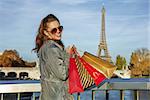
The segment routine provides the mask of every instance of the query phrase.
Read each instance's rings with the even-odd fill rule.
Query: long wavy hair
[[[40,49],[44,42],[45,41],[49,40],[49,38],[45,35],[44,34],[44,30],[46,29],[47,25],[47,23],[54,21],[58,21],[59,25],[60,23],[60,22],[58,18],[54,15],[52,14],[47,15],[45,18],[42,19],[40,25],[38,29],[38,33],[35,40],[35,48],[32,50],[35,51],[37,54],[39,50]],[[54,41],[56,42],[62,46],[64,49],[64,46],[61,40],[56,40],[58,41]]]

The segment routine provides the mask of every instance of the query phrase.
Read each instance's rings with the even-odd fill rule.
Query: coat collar
[[[62,50],[63,50],[63,47],[53,40],[49,40],[47,41],[50,45],[53,44]]]

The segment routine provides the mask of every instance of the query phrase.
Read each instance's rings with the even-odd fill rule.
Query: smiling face
[[[61,40],[62,28],[59,23],[59,22],[55,20],[56,21],[48,22],[46,25],[46,30],[51,37],[52,40]]]

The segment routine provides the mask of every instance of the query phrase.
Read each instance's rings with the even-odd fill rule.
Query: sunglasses
[[[63,26],[60,26],[56,28],[54,28],[50,31],[53,35],[54,34],[59,30],[60,34],[63,30]]]

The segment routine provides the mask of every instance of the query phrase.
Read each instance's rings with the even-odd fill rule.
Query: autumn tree
[[[149,50],[145,48],[140,48],[142,49],[138,49],[133,52],[131,56],[130,62],[130,66],[128,67],[132,70],[131,71],[132,76],[139,76],[140,77],[145,76],[149,76],[150,74],[150,51]]]

